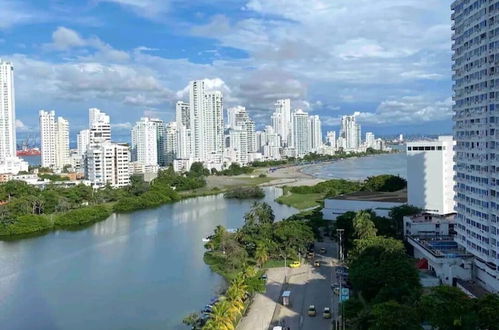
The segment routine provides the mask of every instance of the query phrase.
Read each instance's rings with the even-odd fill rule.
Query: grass
[[[265,269],[271,268],[284,267],[285,263],[284,260],[273,260],[273,259],[268,261],[261,267]],[[288,265],[289,263],[291,261],[288,261]]]
[[[325,198],[325,194],[321,193],[301,194],[296,194],[288,192],[288,193],[276,199],[277,202],[283,204],[296,208],[301,210],[319,206],[321,201]]]

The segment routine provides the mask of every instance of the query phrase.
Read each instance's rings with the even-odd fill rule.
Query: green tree
[[[390,175],[384,174],[386,175],[380,175],[367,178],[364,183],[363,190],[375,192],[392,192],[400,190],[406,188],[407,184],[406,180],[398,176]]]
[[[257,265],[261,266],[265,264],[268,261],[269,257],[268,249],[264,243],[258,243],[257,246],[255,253],[255,260],[257,264]]]
[[[384,302],[392,299],[401,303],[412,301],[418,297],[421,289],[418,271],[412,261],[406,256],[404,247],[402,242],[391,238],[379,237],[374,237],[367,239],[360,239],[355,241],[355,247],[351,252],[349,256],[350,272],[350,280],[354,288],[361,293],[367,302]]]
[[[250,226],[257,224],[273,223],[275,219],[275,216],[272,209],[270,205],[264,202],[254,202],[249,212],[245,216],[245,224]]]
[[[377,230],[374,223],[371,219],[371,213],[367,211],[358,211],[353,221],[353,225],[355,232],[356,237],[360,239],[365,239],[370,238],[376,236]]]
[[[440,286],[432,289],[431,293],[422,297],[420,307],[421,313],[430,324],[440,330],[477,329],[476,319],[473,310],[473,300],[460,290],[454,287],[446,286]]]
[[[375,304],[370,311],[370,324],[369,329],[376,330],[398,330],[402,329],[407,330],[415,330],[422,329],[415,307],[403,305],[395,301],[389,301],[379,304]]]
[[[478,324],[480,329],[499,330],[499,296],[496,294],[491,294],[480,298],[476,302],[475,307],[476,313],[478,320]]]

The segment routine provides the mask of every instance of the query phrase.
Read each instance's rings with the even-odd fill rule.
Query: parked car
[[[310,305],[308,309],[308,316],[311,316],[312,317],[316,316],[316,309],[314,305]]]
[[[310,259],[314,258],[315,255],[314,252],[308,252],[307,254],[307,258]]]
[[[327,252],[326,248],[320,248],[320,253],[323,254],[327,253]]]
[[[314,266],[316,267],[320,267],[320,262],[321,261],[317,260],[315,261],[314,262]]]
[[[302,264],[298,261],[294,261],[290,263],[289,266],[291,268],[299,268],[301,265]]]
[[[332,316],[331,309],[328,307],[324,307],[323,316],[323,318],[328,319],[330,319]]]

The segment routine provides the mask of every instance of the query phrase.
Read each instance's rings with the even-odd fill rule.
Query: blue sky
[[[269,123],[274,99],[290,97],[293,106],[321,116],[325,130],[335,128],[341,115],[356,112],[363,127],[379,134],[435,134],[451,132],[451,60],[450,1],[434,0],[201,0],[191,1],[169,0],[1,0],[0,5],[0,57],[11,61],[15,64],[18,131],[23,132],[37,130],[37,110],[50,109],[69,119],[73,132],[85,128],[88,107],[99,107],[111,115],[115,136],[126,135],[133,122],[144,115],[170,120],[174,118],[174,102],[185,97],[185,87],[192,79],[208,79],[209,86],[224,91],[225,106],[245,105],[260,127]]]

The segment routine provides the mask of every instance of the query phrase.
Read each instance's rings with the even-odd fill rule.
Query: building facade
[[[496,185],[499,181],[499,156],[497,152],[499,132],[497,125],[499,121],[499,80],[497,76],[499,69],[499,43],[498,39],[499,7],[499,0],[457,0],[452,3],[453,57],[453,98],[454,126],[456,174],[455,179],[457,222],[456,229],[456,242],[474,255],[474,273],[478,281],[487,288],[495,292],[499,291],[499,190]]]
[[[16,137],[15,100],[14,77],[14,68],[11,62],[4,61],[0,58],[0,173],[9,173],[16,174],[20,171],[28,171],[28,164],[16,156]]]
[[[86,152],[84,164],[85,178],[91,182],[94,187],[99,188],[108,185],[115,187],[123,187],[130,184],[130,151],[128,145],[108,142],[103,142],[101,143],[89,144]]]
[[[69,142],[69,125],[68,121],[61,117],[56,118],[54,111],[48,111],[40,110],[39,113],[40,140],[41,144],[41,163],[42,167],[52,168],[61,171],[65,165],[71,165]]]
[[[443,215],[455,212],[454,191],[454,142],[452,136],[442,136],[436,141],[425,141],[411,142],[407,143],[407,170],[408,192],[408,200],[409,204],[419,207],[426,212]]]
[[[145,165],[158,165],[158,143],[157,122],[145,117],[136,123],[131,132],[132,140],[132,161]]]
[[[293,125],[292,135],[293,137],[293,146],[295,150],[297,157],[303,157],[311,151],[311,144],[310,123],[308,113],[301,110],[297,110],[293,115],[292,119]]]

